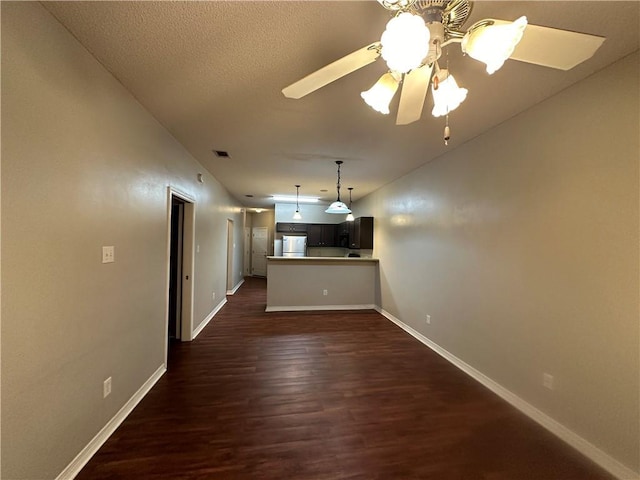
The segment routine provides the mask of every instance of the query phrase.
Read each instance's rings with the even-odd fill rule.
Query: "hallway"
[[[374,311],[265,313],[266,280],[249,278],[194,342],[172,346],[168,371],[76,478],[89,480],[123,478],[220,479],[404,479],[570,480],[609,479],[609,475]]]

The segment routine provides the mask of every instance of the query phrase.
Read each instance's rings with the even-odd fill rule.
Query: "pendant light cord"
[[[337,181],[337,201],[339,202],[341,201],[340,196],[340,178],[341,180],[340,172],[341,164],[344,162],[340,161],[336,161],[337,166],[338,164]]]

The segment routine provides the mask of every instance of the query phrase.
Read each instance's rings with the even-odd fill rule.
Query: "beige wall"
[[[252,227],[266,227],[270,229],[270,234],[271,238],[275,227],[274,214],[274,210],[265,210],[260,213],[253,212],[249,212],[246,217],[250,218],[250,222]]]
[[[471,366],[553,418],[629,468],[639,471],[639,238],[639,103],[638,52],[450,152],[358,202],[358,214],[376,217],[374,255],[380,259],[381,307]],[[555,376],[555,390],[549,391],[541,386],[544,371]],[[431,326],[425,323],[425,314],[431,315]]]
[[[2,478],[54,479],[164,362],[166,326],[165,306],[167,277],[167,186],[173,186],[196,199],[196,261],[194,281],[194,325],[198,324],[210,314],[226,290],[226,220],[234,219],[235,239],[242,239],[243,214],[224,188],[209,175],[62,26],[36,2],[2,3],[2,437]],[[101,246],[114,244],[116,263],[101,265]],[[239,283],[243,242],[239,242],[234,257],[234,280]],[[113,377],[112,395],[102,399],[102,380]],[[197,172],[204,172],[205,184],[196,183]],[[214,303],[211,292],[218,292]]]
[[[347,308],[373,308],[376,304],[376,287],[378,267],[377,262],[356,260],[352,261],[340,260],[322,260],[289,259],[285,260],[268,260],[267,310],[300,310],[302,306],[317,309],[332,307]],[[326,289],[327,295],[323,294]]]
[[[345,221],[346,215],[329,214],[325,212],[329,205],[303,204],[298,205],[302,216],[302,220],[292,220],[296,209],[296,204],[287,204],[283,203],[275,205],[275,222],[294,223],[320,223],[337,224]]]

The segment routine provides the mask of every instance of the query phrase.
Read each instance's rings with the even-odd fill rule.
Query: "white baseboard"
[[[577,434],[538,409],[463,361],[380,307],[375,306],[378,312],[467,374],[529,417],[616,477],[622,480],[640,480],[640,474],[627,467]]]
[[[359,310],[378,309],[374,304],[356,304],[354,305],[326,305],[304,306],[267,306],[264,312],[291,311],[314,311],[337,310]]]
[[[166,367],[163,363],[150,377],[134,394],[116,414],[94,437],[56,478],[56,480],[70,480],[76,477],[81,470],[99,449],[108,439],[161,377],[166,371]]]
[[[239,281],[231,290],[227,290],[226,294],[229,295],[234,295],[240,287],[244,282],[245,281],[244,278]]]
[[[208,324],[223,306],[227,303],[227,299],[225,297],[207,316],[193,331],[192,340],[194,340]]]

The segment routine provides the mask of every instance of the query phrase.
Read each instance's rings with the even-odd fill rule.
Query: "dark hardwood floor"
[[[80,473],[78,479],[136,479],[159,478],[182,479],[400,479],[570,480],[611,479],[609,475],[374,311],[265,313],[266,280],[249,278],[194,342],[172,346],[168,371]]]

